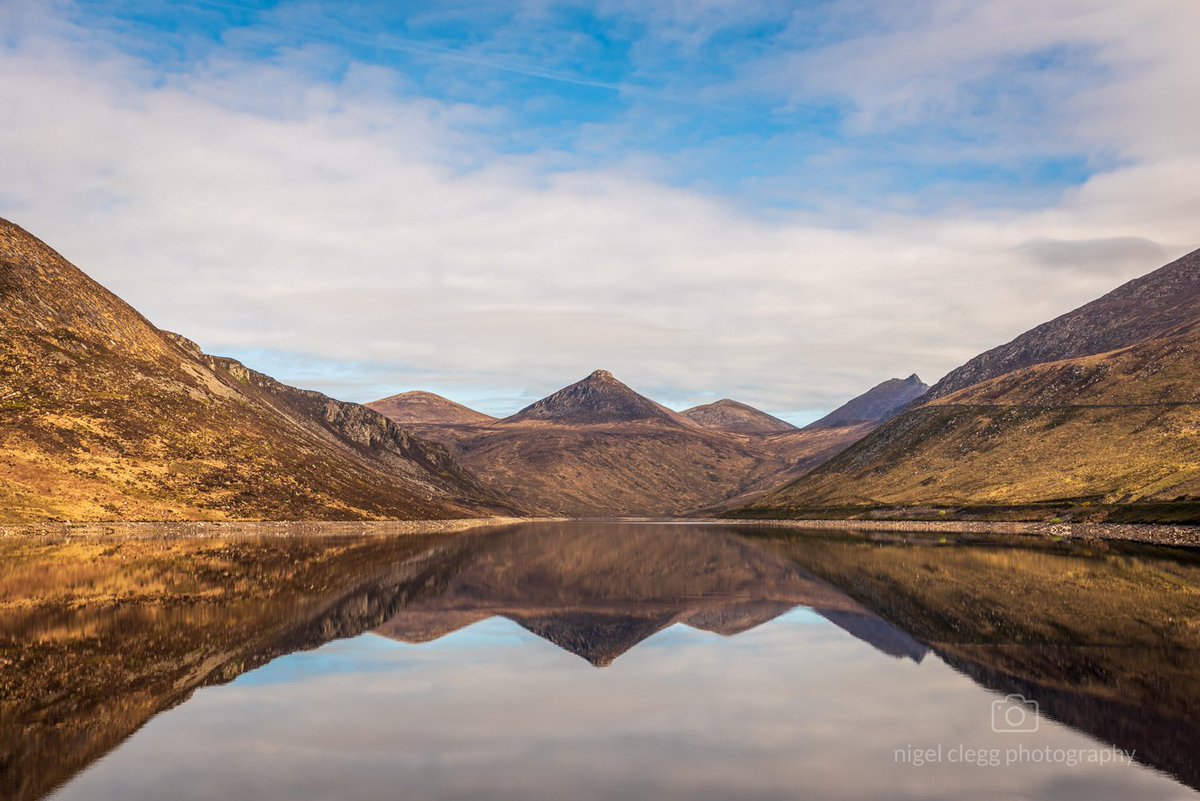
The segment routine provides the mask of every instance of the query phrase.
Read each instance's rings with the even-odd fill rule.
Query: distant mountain
[[[893,417],[914,401],[926,393],[930,388],[914,373],[905,379],[894,378],[880,383],[865,393],[853,399],[807,427],[813,429],[858,425],[864,423],[881,423]]]
[[[1154,521],[1200,521],[1200,461],[1194,432],[1200,429],[1200,304],[1195,303],[1200,282],[1200,257],[1195,253],[1018,339],[1005,358],[974,360],[934,387],[944,388],[1038,356],[1132,341],[1110,351],[1028,365],[1003,372],[915,406],[811,472],[733,514],[763,517],[875,515],[1100,519]],[[1066,340],[1066,331],[1077,331],[1081,344]],[[1137,315],[1138,299],[1144,302],[1145,315]]]
[[[504,505],[452,459],[444,447],[420,440],[370,409],[283,385],[230,359],[207,356],[189,340],[160,330],[22,228],[0,219],[0,519],[5,520],[396,518],[474,516]]]
[[[1006,344],[989,350],[949,373],[932,387],[927,397],[929,401],[946,396],[966,387],[1031,365],[1108,352],[1134,344],[1200,318],[1200,249],[1148,274],[1128,282],[1100,298],[1028,331]]]
[[[619,381],[609,371],[597,370],[584,379],[568,386],[532,404],[506,419],[504,423],[547,422],[566,424],[584,424],[623,423],[647,421],[675,425],[684,423],[678,414],[637,393]]]
[[[796,426],[738,401],[723,399],[715,402],[690,408],[679,413],[684,417],[705,428],[737,433],[754,434],[769,434],[797,430]]]
[[[410,391],[388,397],[366,404],[366,406],[378,412],[399,425],[421,424],[442,424],[465,425],[495,422],[496,418],[487,415],[433,393],[421,391]]]
[[[790,428],[779,434],[747,435],[704,427],[634,391],[607,372],[599,370],[582,380],[554,393],[507,418],[489,424],[449,425],[413,425],[419,435],[444,443],[466,467],[523,508],[543,514],[592,517],[671,516],[713,512],[736,500],[761,492],[820,463],[865,434],[869,427],[807,432]]]

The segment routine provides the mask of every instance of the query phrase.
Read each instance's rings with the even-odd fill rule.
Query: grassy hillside
[[[1125,520],[1200,520],[1200,381],[1200,325],[1190,323],[1149,341],[1108,353],[1033,366],[974,385],[906,413],[814,471],[738,512],[747,516],[809,516],[881,514],[915,516],[991,516],[1041,519],[1063,516]]]
[[[38,240],[10,222],[0,223],[0,520],[400,518],[472,516],[495,506],[492,497],[439,446],[413,437],[375,411],[282,385],[231,360],[208,357],[186,339],[161,331]]]

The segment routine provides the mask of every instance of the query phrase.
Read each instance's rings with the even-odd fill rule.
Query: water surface
[[[0,593],[1,756],[6,797],[21,799],[366,799],[889,798],[1174,799],[1199,797],[1200,559],[1193,552],[1136,546],[979,539],[969,543],[705,525],[575,523],[532,525],[446,537],[271,538],[177,543],[167,550],[129,543],[7,547]]]

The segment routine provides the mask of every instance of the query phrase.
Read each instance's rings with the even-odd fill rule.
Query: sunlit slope
[[[1108,353],[1032,366],[974,385],[904,414],[811,473],[741,511],[754,516],[813,516],[830,513],[847,514],[900,507],[939,507],[959,513],[997,513],[1029,517],[1105,515],[1117,519],[1193,519],[1200,495],[1200,323],[1193,322],[1136,345]]]
[[[438,446],[416,439],[373,410],[282,385],[231,360],[206,356],[190,341],[160,330],[37,239],[11,223],[0,221],[0,521],[37,520],[438,517],[473,515],[489,507],[488,494]]]

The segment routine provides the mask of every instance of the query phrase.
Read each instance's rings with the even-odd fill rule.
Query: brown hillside
[[[1157,338],[1109,353],[1033,366],[972,386],[904,414],[815,471],[751,505],[742,513],[769,516],[853,514],[881,508],[915,507],[959,514],[986,513],[1041,518],[1069,513],[1125,519],[1192,519],[1200,502],[1200,452],[1196,437],[1200,427],[1200,323],[1194,323]]]
[[[433,393],[420,391],[411,391],[384,398],[365,405],[378,412],[399,425],[424,424],[448,424],[459,425],[480,424],[493,422],[497,419]]]
[[[495,502],[441,447],[415,438],[372,410],[280,384],[231,360],[205,356],[192,342],[160,330],[37,239],[8,221],[0,221],[0,498],[0,520],[446,517],[476,515]]]
[[[554,394],[495,424],[458,426],[442,425],[416,426],[421,435],[446,444],[460,462],[493,488],[534,513],[584,517],[671,516],[712,513],[752,497],[823,462],[871,430],[871,425],[819,431],[790,430],[779,434],[744,434],[705,428],[639,394],[602,370]]]
[[[1200,318],[1200,249],[1148,274],[1128,282],[1100,298],[1028,331],[1006,344],[989,350],[949,373],[932,387],[926,397],[930,401],[997,376],[1036,364],[1103,353],[1123,348]]]
[[[1048,518],[1064,515],[1092,519],[1159,521],[1200,521],[1200,404],[1196,387],[1200,377],[1200,254],[1199,250],[970,362],[933,387],[924,404],[911,409],[814,471],[733,513],[737,515],[826,517],[864,514]],[[1083,352],[1071,358],[1048,358],[1064,352]]]
[[[796,426],[743,403],[728,399],[723,399],[715,402],[690,408],[679,413],[701,427],[735,433],[756,434],[771,434],[797,430]]]

